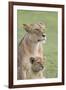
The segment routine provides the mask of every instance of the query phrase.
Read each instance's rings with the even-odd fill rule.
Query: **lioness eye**
[[[46,37],[44,36],[46,35],[42,34],[43,37]]]

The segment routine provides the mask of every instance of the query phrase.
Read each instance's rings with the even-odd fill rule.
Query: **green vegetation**
[[[45,66],[45,70],[44,74],[46,78],[53,78],[57,77],[58,73],[58,13],[57,12],[43,11],[45,12],[41,11],[36,11],[22,10],[18,10],[17,13],[17,29],[18,27],[17,32],[17,36],[18,44],[24,35],[25,33],[25,29],[24,31],[22,24],[26,23],[30,23],[45,22],[47,25],[46,33],[47,35],[47,39],[46,44],[43,44],[44,53],[47,59],[46,60]]]

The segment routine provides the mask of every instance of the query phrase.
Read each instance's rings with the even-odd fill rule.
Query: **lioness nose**
[[[46,35],[42,34],[43,37],[46,37],[44,36]]]

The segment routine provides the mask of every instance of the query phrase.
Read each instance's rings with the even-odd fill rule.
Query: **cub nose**
[[[40,70],[43,70],[44,67],[42,66],[41,65]]]
[[[43,37],[46,37],[44,36],[46,35],[42,34]]]

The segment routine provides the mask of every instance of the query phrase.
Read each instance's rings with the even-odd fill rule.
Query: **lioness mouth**
[[[42,40],[38,40],[38,41],[42,41],[46,39],[40,39]]]

